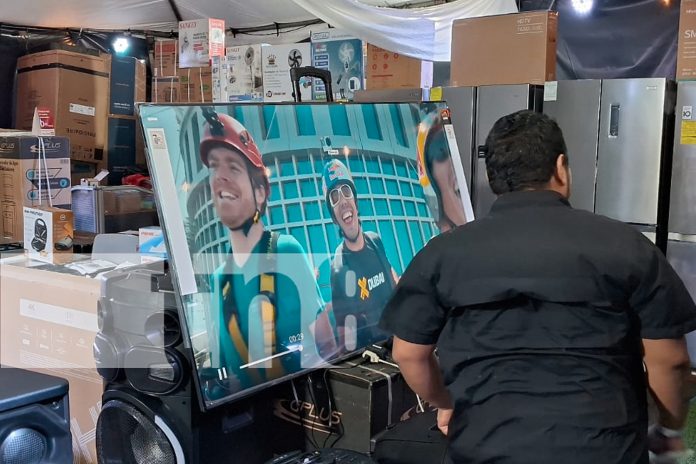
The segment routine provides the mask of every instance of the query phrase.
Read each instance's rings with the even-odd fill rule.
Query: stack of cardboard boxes
[[[153,77],[151,88],[153,102],[162,103],[179,102],[179,79],[177,74],[178,64],[178,40],[162,40],[155,42],[154,50]]]
[[[180,40],[163,40],[155,43],[152,89],[152,101],[160,103],[178,102],[191,103],[208,103],[213,101],[213,69],[210,64],[213,57],[224,57],[224,21],[213,19],[201,19],[180,22],[179,27]]]
[[[12,242],[23,242],[24,236],[23,207],[49,206],[49,197],[54,206],[69,209],[71,204],[70,155],[70,140],[66,137],[43,137],[41,160],[39,159],[40,145],[37,137],[26,133],[0,132],[0,212],[2,216],[2,224],[0,224],[0,240]]]
[[[31,130],[36,107],[42,108],[48,113],[54,127],[55,135],[70,138],[70,159],[78,171],[95,172],[108,166],[107,146],[107,121],[111,65],[111,56],[96,54],[92,55],[59,49],[26,55],[19,58],[17,65],[16,129]]]
[[[92,177],[102,169],[112,170],[116,167],[144,163],[143,148],[136,149],[135,102],[146,101],[146,64],[131,57],[120,57],[96,53],[92,54],[60,49],[26,55],[20,58],[17,65],[17,84],[16,129],[31,130],[35,108],[40,108],[57,136],[68,137],[70,147],[71,177],[72,184],[79,184],[81,178]],[[108,180],[119,183],[120,177]]]
[[[146,102],[146,63],[131,57],[113,56],[111,62],[110,95],[107,138],[108,168],[110,173],[108,183],[113,184],[121,184],[121,179],[127,172],[127,168],[137,164],[145,164],[143,143],[137,143],[143,139],[138,133],[135,109],[136,102]]]
[[[191,103],[195,102],[199,103],[212,102],[212,70],[210,66],[204,67],[180,68],[178,40],[163,40],[155,43],[152,88],[152,101],[159,103]]]

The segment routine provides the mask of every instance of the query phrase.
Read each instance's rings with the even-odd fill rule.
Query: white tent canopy
[[[400,9],[383,7],[405,3],[405,0],[173,0],[183,20],[209,17],[224,19],[227,27],[238,29],[278,23],[288,23],[306,21],[318,18],[357,37],[393,51],[420,58],[440,61],[449,59],[451,20],[460,18],[517,12],[515,0],[461,0],[424,8]],[[30,26],[91,29],[172,31],[177,29],[177,21],[169,0],[60,0],[1,0],[0,22]],[[289,43],[307,38],[311,31],[322,30],[327,26],[317,25],[276,36],[272,33],[230,37],[230,43],[284,42]],[[421,3],[425,0],[416,0],[409,3]]]

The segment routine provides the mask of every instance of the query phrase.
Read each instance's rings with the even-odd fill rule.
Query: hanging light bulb
[[[576,12],[580,14],[586,14],[590,12],[593,6],[593,0],[572,0],[572,5]]]
[[[114,51],[118,54],[122,54],[126,52],[130,46],[130,42],[128,38],[126,37],[118,37],[112,43]]]

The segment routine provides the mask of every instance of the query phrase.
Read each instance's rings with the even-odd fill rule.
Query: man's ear
[[[559,154],[556,159],[556,163],[554,173],[555,180],[562,186],[568,186],[570,183],[570,174],[569,170],[568,159],[565,154]]]
[[[255,193],[256,204],[257,208],[261,211],[263,210],[263,205],[267,204],[267,193],[266,189],[264,185],[259,183],[254,185]]]

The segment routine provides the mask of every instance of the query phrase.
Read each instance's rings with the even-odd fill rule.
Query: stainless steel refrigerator
[[[543,111],[557,121],[563,133],[572,174],[573,181],[570,202],[574,208],[583,209],[591,212],[595,212],[595,188],[597,173],[597,162],[600,122],[600,111],[602,88],[602,80],[576,80],[551,82],[546,85],[544,94]]]
[[[508,85],[480,86],[476,90],[475,120],[472,161],[472,202],[474,209],[475,217],[479,218],[487,214],[496,197],[490,188],[486,172],[484,145],[487,137],[495,122],[501,117],[520,110],[528,109],[540,112],[542,108],[543,92],[543,87],[524,84],[520,85]],[[452,117],[454,123],[456,115],[453,111]],[[448,105],[453,108],[453,104]]]
[[[674,114],[676,87],[673,82],[660,78],[616,79],[598,81],[559,81],[555,101],[544,102],[546,112],[557,119],[566,140],[573,177],[571,204],[634,225],[649,236],[664,250],[666,246]]]
[[[676,121],[672,169],[669,226],[669,241],[667,247],[667,257],[688,288],[692,298],[696,299],[696,116],[692,113],[696,108],[696,82],[680,82],[678,86],[676,106]],[[693,365],[696,361],[696,332],[687,335],[687,342]]]

